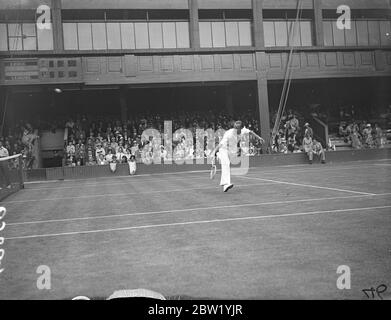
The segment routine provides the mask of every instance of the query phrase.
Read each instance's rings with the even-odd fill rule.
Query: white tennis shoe
[[[232,184],[228,185],[225,185],[223,189],[224,192],[227,192],[235,186]]]

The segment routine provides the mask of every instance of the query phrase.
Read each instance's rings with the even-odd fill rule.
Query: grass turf
[[[232,177],[236,187],[228,193],[222,193],[218,185],[219,173],[212,182],[208,173],[187,173],[28,184],[25,189],[7,198],[1,205],[7,207],[6,226],[0,235],[6,238],[4,245],[5,253],[2,266],[5,270],[0,276],[0,299],[65,299],[80,295],[95,297],[108,297],[114,290],[144,288],[159,292],[168,297],[227,299],[365,299],[364,289],[385,283],[389,288],[384,297],[391,297],[391,246],[391,208],[390,161],[377,161],[307,166],[260,168],[251,169],[248,175]],[[352,270],[351,290],[337,290],[337,267],[347,264]],[[51,268],[51,290],[38,290],[36,286],[38,275],[36,271],[41,264]]]

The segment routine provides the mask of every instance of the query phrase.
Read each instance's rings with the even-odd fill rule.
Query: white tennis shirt
[[[252,131],[244,127],[241,131],[240,135],[237,134],[237,130],[235,128],[229,129],[231,130],[226,131],[220,143],[220,150],[227,151],[231,153],[237,153],[237,147],[238,143],[242,137],[243,135],[248,134]]]

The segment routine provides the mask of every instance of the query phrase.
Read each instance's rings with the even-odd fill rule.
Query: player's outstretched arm
[[[263,143],[264,143],[264,139],[255,133],[256,132],[250,131],[250,135],[251,133],[253,135]]]

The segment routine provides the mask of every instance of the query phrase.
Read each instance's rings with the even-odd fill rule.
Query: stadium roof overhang
[[[25,85],[4,85],[3,87],[10,93],[38,93],[52,92],[58,89],[63,92],[70,91],[75,91],[73,92],[82,91],[105,90],[118,90],[137,89],[160,88],[170,88],[193,87],[207,87],[228,86],[233,84],[235,82],[229,81],[224,82],[218,81],[220,82],[199,82],[177,83],[167,83],[145,84],[137,84],[115,85],[87,85],[83,82],[77,83],[60,83]]]

